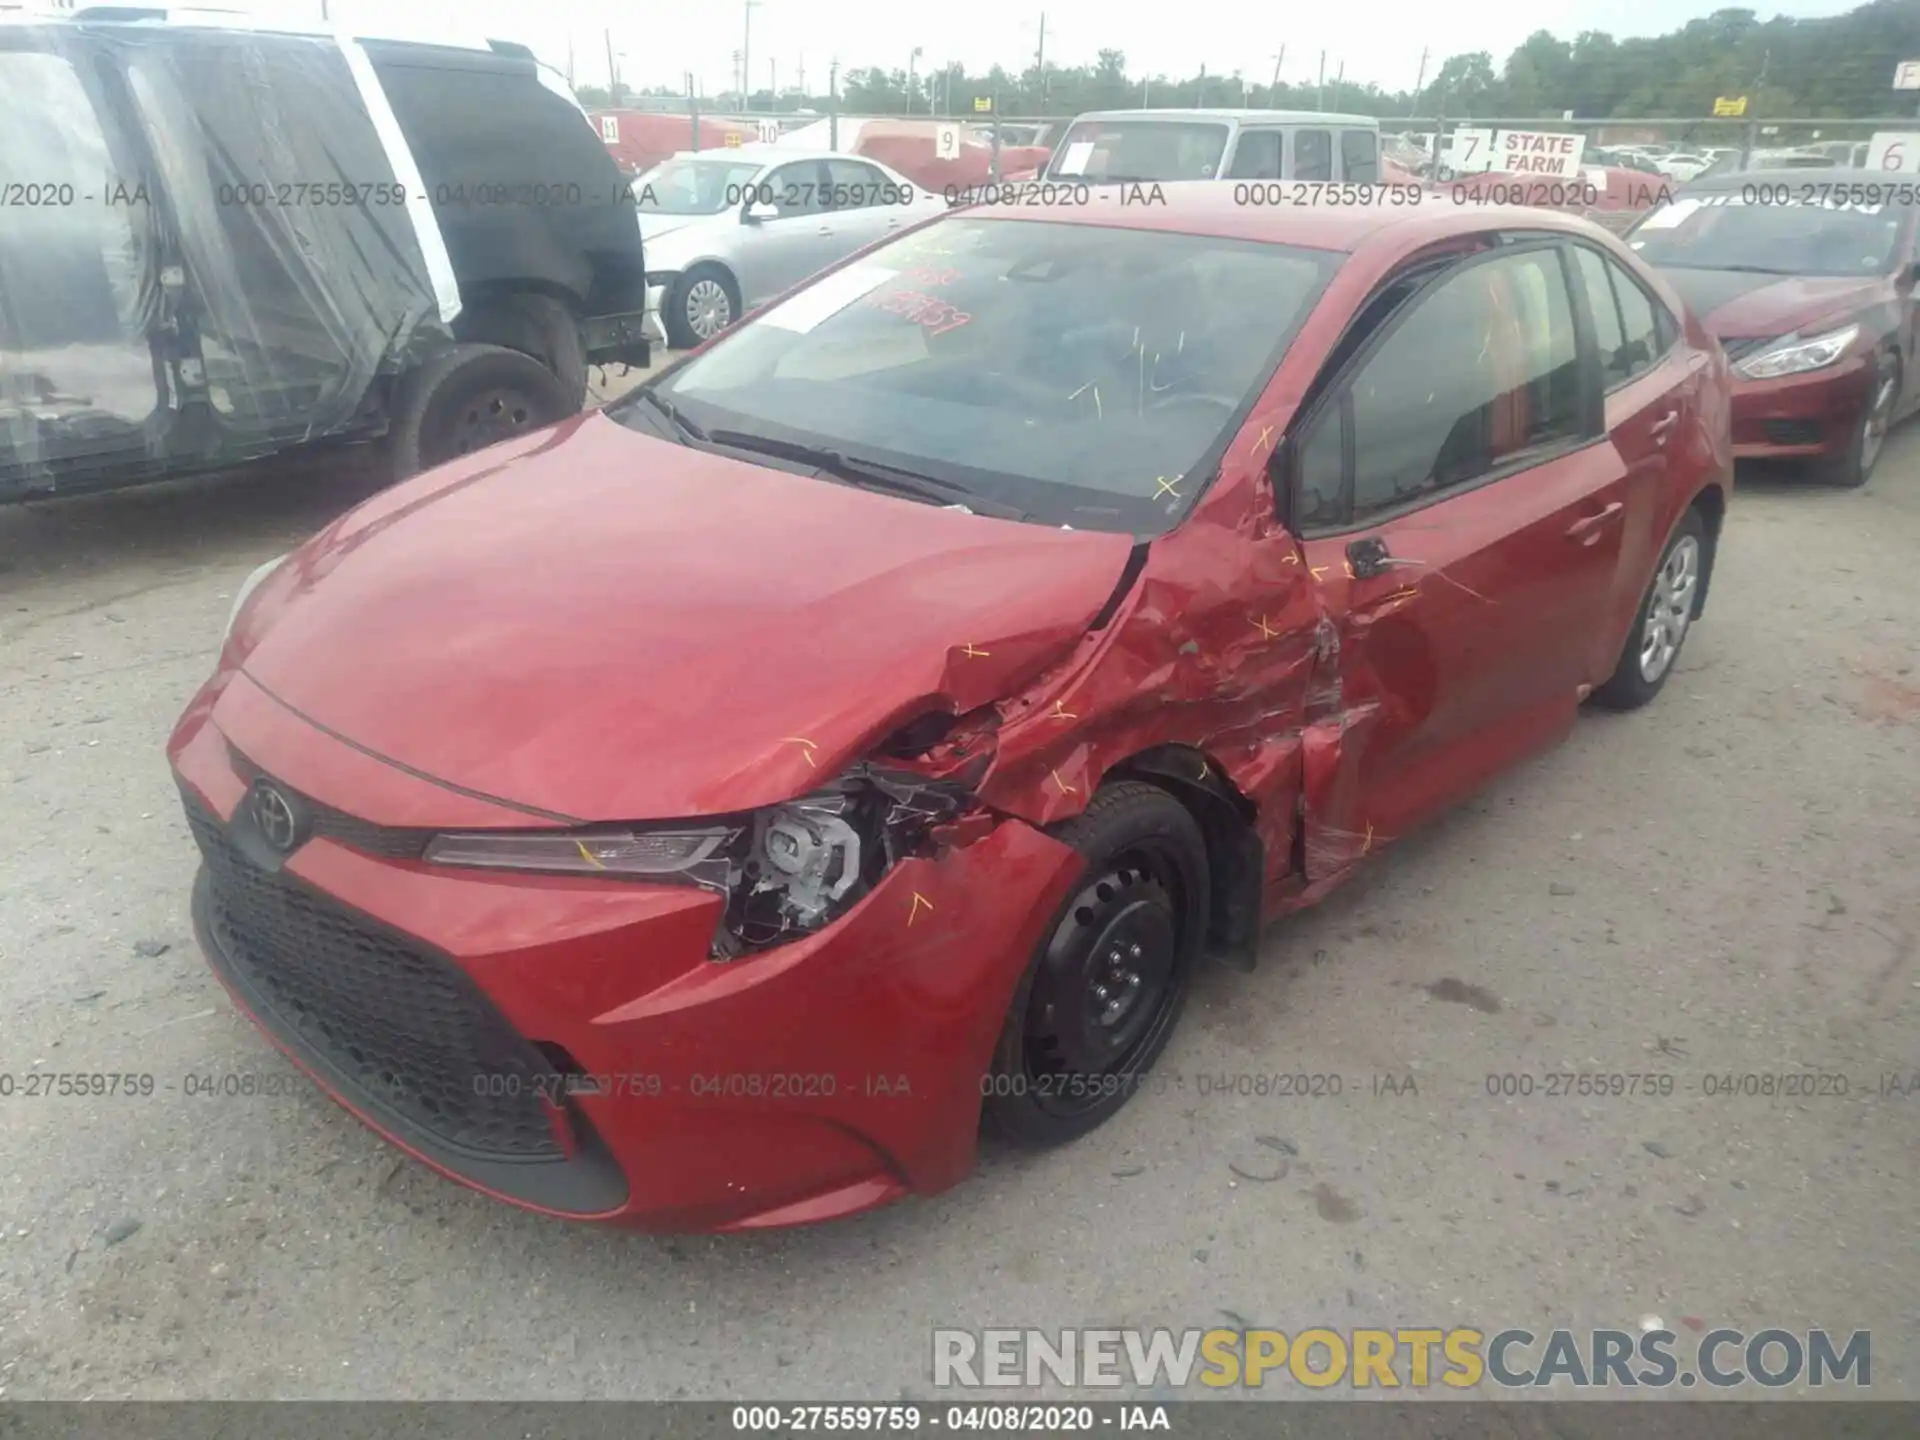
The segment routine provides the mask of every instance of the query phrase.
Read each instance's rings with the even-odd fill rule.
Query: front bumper
[[[336,817],[362,815],[381,826],[418,819],[444,793],[451,817],[467,802],[327,737],[231,674],[210,684],[178,727],[168,749],[207,864],[194,895],[197,930],[210,962],[243,1010],[329,1094],[395,1145],[458,1182],[540,1213],[661,1230],[728,1230],[812,1223],[953,1185],[972,1168],[982,1079],[1019,975],[1079,867],[1072,850],[1012,820],[943,857],[906,860],[833,926],[786,947],[722,965],[707,958],[720,898],[696,889],[631,882],[452,870],[389,855]],[[333,817],[264,879],[254,870],[248,780],[258,770],[295,797],[323,798]],[[232,891],[259,887],[249,913]]]
[[[1766,380],[1750,380],[1734,375],[1732,407],[1734,453],[1737,459],[1814,458],[1843,453],[1852,442],[1869,403],[1872,374],[1869,358],[1856,354],[1823,369]]]
[[[664,348],[669,344],[662,317],[669,280],[656,283],[650,278],[646,293],[643,321],[643,331],[648,339]]]

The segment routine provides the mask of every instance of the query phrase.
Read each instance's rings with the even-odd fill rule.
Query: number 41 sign
[[[1870,171],[1900,173],[1920,173],[1920,132],[1878,132],[1871,137],[1863,168]]]

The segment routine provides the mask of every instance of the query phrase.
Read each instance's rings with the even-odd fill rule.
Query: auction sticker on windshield
[[[1057,173],[1064,175],[1074,175],[1083,174],[1095,148],[1095,142],[1088,141],[1074,143],[1066,147]]]
[[[804,334],[900,274],[896,268],[864,262],[827,276],[790,298],[769,309],[761,318],[761,323]]]

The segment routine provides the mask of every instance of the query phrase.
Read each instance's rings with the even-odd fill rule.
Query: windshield
[[[1216,178],[1229,136],[1229,127],[1219,122],[1102,120],[1077,122],[1070,127],[1052,156],[1048,172],[1050,178],[1114,179],[1163,182]]]
[[[970,216],[939,220],[817,281],[740,326],[668,376],[651,392],[707,432],[739,433],[831,449],[846,457],[908,470],[1042,523],[1152,535],[1174,525],[1344,255],[1176,233]],[[610,414],[639,428],[656,424],[647,407],[623,406]]]
[[[633,185],[637,207],[642,212],[676,215],[716,214],[741,203],[751,191],[752,183],[765,167],[763,162],[691,158],[669,160],[642,175]]]
[[[1795,203],[1800,189],[1783,185],[1747,187],[1759,199],[1774,203],[1743,204],[1745,192],[1683,197],[1651,213],[1630,235],[1628,243],[1648,262],[1659,265],[1715,270],[1752,270],[1814,276],[1874,276],[1891,270],[1903,212],[1883,205]]]

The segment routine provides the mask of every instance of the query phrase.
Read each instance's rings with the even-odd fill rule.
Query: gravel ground
[[[169,726],[209,669],[234,585],[357,497],[354,481],[292,474],[0,511],[0,1071],[122,1071],[158,1076],[151,1098],[0,1100],[0,1392],[7,1397],[889,1398],[928,1393],[933,1325],[1614,1326],[1871,1329],[1876,1396],[1920,1397],[1919,1095],[1861,1094],[1885,1072],[1920,1073],[1920,673],[1920,424],[1895,437],[1873,487],[1846,495],[1755,477],[1736,498],[1709,612],[1666,694],[1639,716],[1586,718],[1566,747],[1506,777],[1315,911],[1272,931],[1257,975],[1208,972],[1161,1067],[1170,1084],[1076,1146],[1038,1157],[992,1156],[956,1191],[815,1231],[728,1238],[649,1238],[549,1223],[490,1202],[407,1163],[302,1081],[273,1099],[186,1097],[186,1075],[292,1073],[228,1003],[195,951],[186,904],[195,857],[161,753]],[[1567,1070],[1672,1074],[1675,1093],[1631,1098],[1491,1097],[1486,1075]],[[1850,1098],[1705,1098],[1705,1077],[1788,1070],[1846,1075]],[[1345,1094],[1306,1101],[1200,1093],[1210,1077],[1272,1070],[1343,1076]]]

